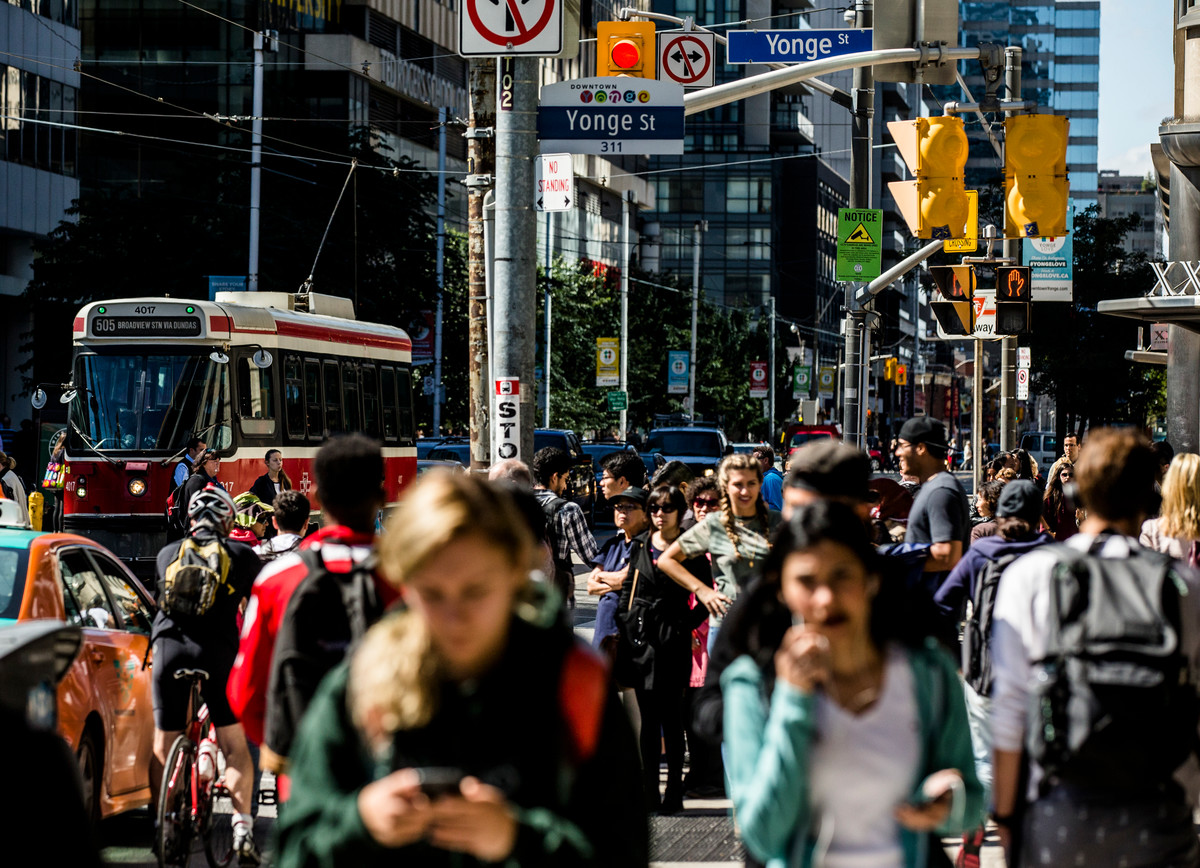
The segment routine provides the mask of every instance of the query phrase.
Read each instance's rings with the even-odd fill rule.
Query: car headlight
[[[130,494],[136,497],[144,495],[147,489],[147,485],[145,479],[140,477],[134,477],[129,480],[127,487]]]

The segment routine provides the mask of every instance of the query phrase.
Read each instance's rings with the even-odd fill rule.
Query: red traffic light
[[[1030,268],[1021,266],[1001,266],[996,268],[997,286],[997,299],[1016,302],[1031,302],[1031,285]]]
[[[627,39],[621,39],[610,46],[610,55],[612,63],[622,69],[631,69],[639,65],[641,61],[641,49],[634,41]]]

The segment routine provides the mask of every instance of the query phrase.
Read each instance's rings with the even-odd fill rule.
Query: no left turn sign
[[[563,0],[462,0],[459,16],[459,54],[463,56],[488,56],[511,55],[552,56],[563,52]]]
[[[659,68],[666,79],[694,88],[712,86],[715,80],[715,66],[713,62],[715,38],[714,34],[699,31],[690,33],[668,32],[658,34]]]

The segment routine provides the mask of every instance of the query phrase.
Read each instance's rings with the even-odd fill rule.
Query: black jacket
[[[268,689],[263,749],[277,755],[269,767],[278,767],[278,758],[288,757],[300,722],[323,677],[345,659],[348,651],[383,614],[386,604],[373,570],[374,556],[347,569],[345,561],[326,563],[322,555],[323,544],[316,544],[297,553],[309,572],[295,588],[288,601],[274,646]]]
[[[271,480],[269,474],[264,474],[257,478],[249,491],[258,497],[260,501],[268,505],[272,505],[276,494],[275,485]],[[281,491],[289,490],[290,486],[281,481]]]
[[[658,569],[652,559],[650,548],[651,531],[647,531],[634,539],[629,558],[629,572],[620,592],[617,621],[622,634],[618,649],[618,678],[625,688],[688,687],[691,663],[691,632],[707,618],[707,610],[702,604],[689,608],[689,592]],[[705,556],[684,560],[684,567],[700,580],[711,585],[711,567]],[[633,607],[641,610],[642,624],[635,626],[629,616],[635,596],[638,603]],[[647,634],[648,641],[641,643],[634,634],[640,630]]]
[[[519,826],[514,851],[502,864],[533,868],[644,868],[648,863],[648,828],[642,798],[637,747],[620,701],[600,666],[591,671],[603,677],[589,706],[600,713],[599,728],[591,754],[574,762],[563,746],[573,728],[567,722],[563,697],[563,666],[576,640],[565,624],[538,626],[514,617],[506,648],[496,665],[469,687],[443,684],[434,718],[422,728],[396,732],[386,756],[372,755],[352,721],[347,704],[348,664],[337,668],[320,687],[296,742],[291,765],[292,795],[277,824],[279,868],[312,868],[394,866],[480,866],[473,857],[437,849],[423,842],[392,850],[377,844],[366,831],[357,810],[357,796],[363,786],[403,767],[453,767],[501,789],[515,808]]]

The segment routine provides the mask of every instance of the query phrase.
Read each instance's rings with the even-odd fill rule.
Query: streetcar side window
[[[339,366],[337,362],[325,361],[324,367],[325,417],[325,425],[328,437],[343,431],[342,418],[341,393],[339,374]]]
[[[342,371],[342,385],[345,415],[345,430],[350,433],[361,432],[361,426],[359,395],[358,367],[353,363],[348,362],[343,364]]]
[[[362,368],[363,431],[366,435],[378,438],[380,434],[378,383],[376,369],[373,364],[367,363]]]
[[[269,435],[275,431],[272,368],[261,369],[254,365],[249,358],[243,357],[238,360],[238,397],[240,421],[242,432],[249,435]]]
[[[409,369],[397,369],[398,410],[399,438],[404,441],[412,441],[414,436],[413,421],[412,390],[411,374]]]
[[[301,362],[296,356],[288,356],[284,364],[285,378],[284,389],[287,431],[290,437],[301,439],[305,438],[305,409]]]
[[[380,379],[382,396],[383,420],[383,432],[385,440],[395,440],[397,436],[396,378],[396,372],[394,368],[384,365],[380,370]]]
[[[305,394],[307,435],[311,439],[319,440],[323,439],[323,435],[321,391],[320,364],[315,360],[305,360],[304,369],[304,386]]]

